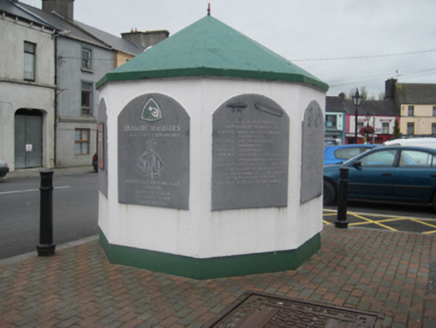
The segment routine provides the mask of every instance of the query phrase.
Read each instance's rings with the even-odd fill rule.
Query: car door
[[[349,173],[348,196],[352,198],[383,199],[390,199],[394,197],[393,190],[393,179],[395,171],[395,163],[398,150],[394,149],[386,149],[374,151],[359,157],[349,165]]]
[[[421,150],[401,149],[400,159],[394,177],[394,196],[400,200],[422,202],[428,202],[436,186],[436,155],[426,151]]]

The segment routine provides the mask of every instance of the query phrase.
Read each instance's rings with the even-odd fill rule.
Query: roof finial
[[[210,16],[210,11],[211,11],[210,7],[210,3],[208,3],[207,15]]]

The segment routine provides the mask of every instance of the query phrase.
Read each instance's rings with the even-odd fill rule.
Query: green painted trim
[[[193,68],[173,69],[153,71],[127,72],[111,72],[110,74],[106,74],[101,80],[97,82],[97,89],[110,82],[127,81],[151,79],[158,79],[165,78],[203,76],[226,77],[260,80],[282,81],[289,82],[295,82],[302,83],[314,86],[326,91],[330,88],[326,83],[313,79],[302,74],[295,74],[271,72],[253,71],[230,69],[223,69],[200,67],[202,68]]]
[[[297,269],[303,262],[317,252],[321,247],[321,237],[320,232],[297,249],[293,250],[254,254],[200,259],[184,256],[110,244],[102,231],[99,229],[100,239],[100,243],[111,263],[136,267],[149,270],[197,279],[207,279],[273,272]]]

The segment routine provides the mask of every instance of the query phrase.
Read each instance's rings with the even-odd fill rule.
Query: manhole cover
[[[371,327],[381,327],[381,322],[382,316],[379,314],[359,311],[336,307],[300,301],[294,299],[284,298],[268,295],[252,293],[247,296],[246,299],[236,306],[228,309],[224,315],[210,323],[210,327],[272,327],[329,327],[333,328],[342,327],[347,328],[358,327],[362,328]]]

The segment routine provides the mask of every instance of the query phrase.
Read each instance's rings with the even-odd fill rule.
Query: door
[[[349,167],[349,176],[348,193],[349,197],[373,199],[389,199],[394,197],[393,181],[395,172],[395,163],[397,152],[396,150],[379,150],[365,155],[353,162],[356,164]]]
[[[414,150],[409,149],[401,151],[401,156],[394,180],[396,198],[408,201],[429,202],[433,192],[436,187],[436,156],[432,153],[420,150]]]
[[[42,165],[42,117],[41,112],[35,110],[31,111],[27,110],[18,110],[15,116],[15,169],[39,167]]]

